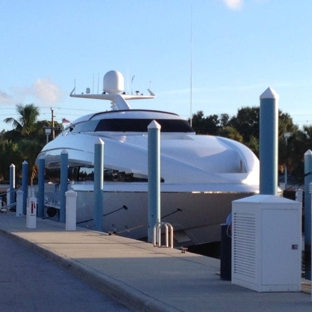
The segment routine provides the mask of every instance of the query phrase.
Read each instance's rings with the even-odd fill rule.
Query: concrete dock
[[[154,247],[149,243],[107,234],[78,227],[76,231],[65,231],[65,224],[58,223],[50,220],[37,218],[37,225],[35,229],[26,229],[26,217],[16,217],[14,212],[0,213],[0,234],[7,236],[71,272],[93,286],[111,296],[135,311],[261,311],[311,311],[312,307],[310,288],[310,281],[302,280],[302,292],[289,292],[259,293],[233,284],[229,281],[221,280],[218,274],[220,267],[220,260],[186,252],[182,253],[179,249],[162,248]]]

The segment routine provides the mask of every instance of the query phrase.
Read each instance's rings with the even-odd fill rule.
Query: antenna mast
[[[97,92],[99,95],[99,73],[98,71],[98,77],[97,88]]]

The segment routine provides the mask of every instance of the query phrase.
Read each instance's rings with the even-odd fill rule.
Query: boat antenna
[[[127,66],[126,75],[126,82],[127,80],[126,89],[125,91],[127,91],[125,92],[129,94],[130,87],[129,83],[130,85],[129,73],[129,69]]]
[[[97,90],[97,94],[99,94],[99,71],[98,73],[98,79]]]
[[[190,125],[192,128],[192,99],[193,93],[192,95],[193,83],[193,75],[192,71],[193,71],[192,61],[193,57],[193,36],[192,21],[193,17],[192,19],[192,5],[191,8],[191,25],[190,42]]]
[[[131,96],[133,93],[133,81],[135,77],[135,75],[133,75],[131,81]]]
[[[92,93],[94,93],[94,72],[93,75],[93,80]]]

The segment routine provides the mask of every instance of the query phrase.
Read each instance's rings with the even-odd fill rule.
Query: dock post
[[[103,231],[103,182],[104,160],[104,144],[103,140],[99,139],[97,144],[95,144],[94,149],[94,211],[93,209],[94,215],[94,229],[98,231]]]
[[[305,174],[304,183],[304,206],[305,210],[304,217],[304,223],[305,234],[304,232],[305,240],[305,278],[311,281],[311,196],[309,192],[309,185],[312,181],[312,153],[309,149],[304,155],[304,176]]]
[[[28,194],[28,162],[26,161],[25,160],[22,164],[22,182],[23,200],[23,214],[26,215],[26,210]]]
[[[260,162],[260,194],[277,195],[278,180],[277,176],[278,172],[278,105],[279,95],[272,89],[268,87],[260,97],[260,146],[259,150]]]
[[[22,190],[18,190],[16,193],[17,196],[16,201],[16,217],[19,217],[23,215],[23,192]]]
[[[70,190],[65,193],[66,199],[66,225],[65,227],[66,231],[76,231],[76,204],[77,192]]]
[[[161,210],[160,184],[161,177],[160,172],[160,131],[161,127],[154,119],[148,126],[148,242],[153,242],[154,226],[161,221],[161,215],[160,208]]]
[[[68,154],[66,150],[61,151],[61,163],[60,182],[60,221],[61,223],[65,223],[66,217],[65,211],[66,201],[65,193],[66,193],[68,186]]]
[[[16,165],[12,164],[10,166],[10,204],[13,204],[15,201],[15,192],[14,194],[15,190],[15,166]]]
[[[36,228],[37,207],[37,200],[34,196],[33,192],[31,192],[31,196],[27,199],[27,206],[26,223],[26,227],[29,228]]]
[[[38,168],[39,166],[38,179],[38,217],[43,218],[44,216],[44,200],[45,178],[44,172],[45,170],[45,158],[42,154],[39,158],[39,163]]]

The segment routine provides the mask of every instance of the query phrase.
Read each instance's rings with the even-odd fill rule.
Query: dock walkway
[[[311,296],[309,292],[310,283],[303,280],[303,292],[259,293],[233,284],[229,281],[221,280],[218,274],[220,267],[219,260],[187,252],[183,253],[178,249],[162,248],[154,247],[148,243],[77,227],[77,231],[65,231],[65,224],[58,223],[50,220],[37,218],[37,229],[26,229],[26,217],[16,217],[14,213],[10,212],[6,214],[0,214],[0,233],[13,239],[61,266],[95,287],[111,296],[135,311],[240,311],[284,311],[311,311],[312,307]]]

